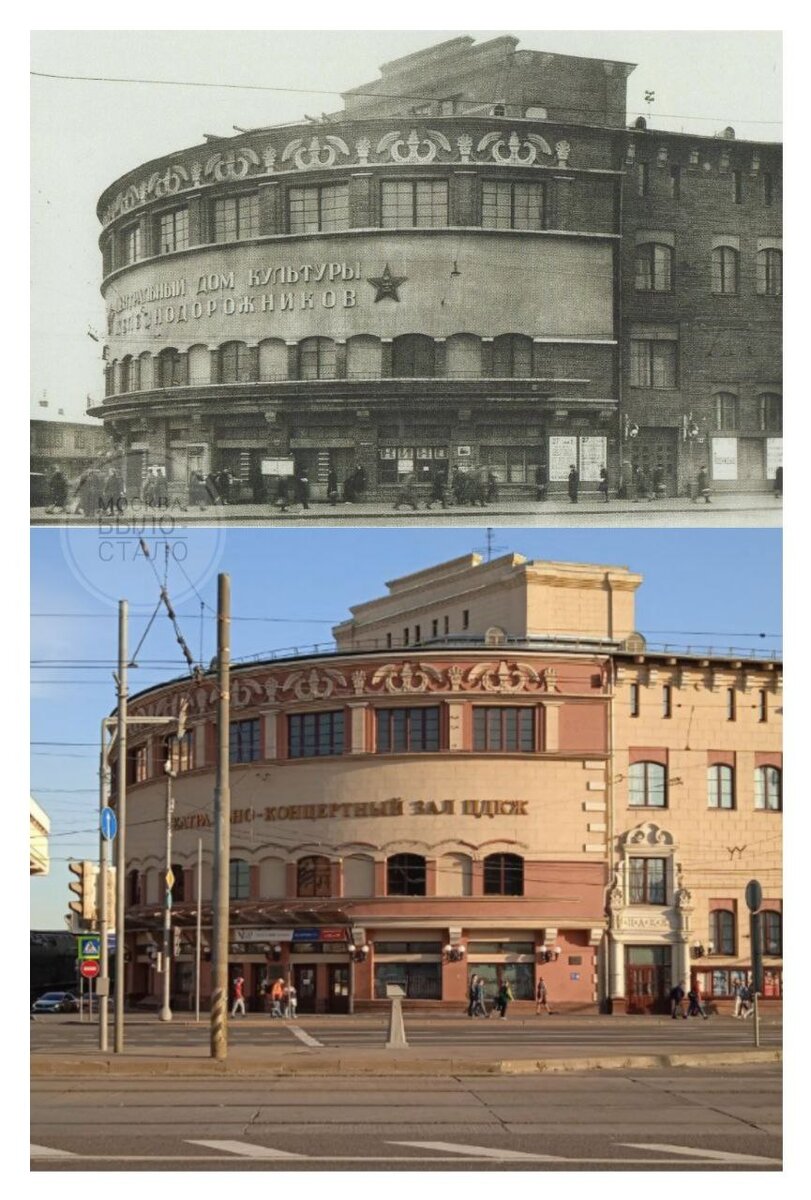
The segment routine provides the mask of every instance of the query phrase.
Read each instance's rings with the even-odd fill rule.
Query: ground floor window
[[[441,999],[441,963],[431,963],[390,962],[392,963],[376,963],[374,970],[375,999],[387,999],[387,984],[398,985],[404,990],[407,999]]]
[[[500,483],[534,483],[537,469],[542,459],[540,446],[529,446],[481,446],[481,461]]]
[[[468,980],[475,974],[483,979],[486,999],[493,1001],[503,983],[508,982],[515,1000],[532,1000],[534,996],[534,965],[530,963],[471,963],[468,969]]]
[[[380,484],[400,484],[410,475],[415,475],[418,481],[430,481],[438,471],[447,480],[448,460],[448,446],[424,445],[420,446],[383,446],[379,448]]]

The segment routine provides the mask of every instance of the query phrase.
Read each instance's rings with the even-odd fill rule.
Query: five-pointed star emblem
[[[396,277],[392,275],[390,267],[387,263],[381,276],[376,278],[370,277],[368,281],[376,290],[375,303],[385,298],[391,298],[399,303],[398,287],[407,281],[407,277]]]

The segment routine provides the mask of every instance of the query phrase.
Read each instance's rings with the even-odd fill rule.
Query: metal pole
[[[172,822],[174,803],[172,789],[173,772],[172,767],[172,758],[173,740],[171,736],[167,740],[167,760],[164,766],[166,777],[166,867],[163,922],[163,960],[162,1005],[159,1015],[160,1020],[167,1022],[172,1020],[171,1001],[171,970],[172,966],[171,943],[171,924],[172,890],[170,884],[171,870]]]
[[[116,970],[114,1008],[114,1052],[123,1053],[124,1033],[125,955],[125,895],[126,873],[126,798],[127,776],[127,637],[128,605],[126,600],[120,600],[119,605],[118,643],[117,778],[117,819],[118,825],[116,851],[116,945],[115,962]]]
[[[210,1020],[210,1053],[213,1058],[223,1061],[227,1056],[227,1015],[229,902],[230,808],[230,575],[221,572],[218,577],[217,646],[217,682],[218,686],[217,725],[218,740],[216,782],[214,798],[214,854],[212,944],[212,990]]]
[[[101,813],[108,803],[109,777],[107,733],[106,721],[101,721],[100,782],[99,808],[100,812],[100,859],[98,904],[100,940],[100,971],[97,992],[99,1008],[99,1050],[107,1053],[108,1047],[109,943],[109,914],[107,910],[107,886],[109,862],[109,843],[101,831]]]
[[[84,977],[80,971],[79,992],[79,1014],[80,1022],[83,1022],[84,1018]]]
[[[754,1012],[753,1016],[754,1026],[754,1043],[756,1048],[759,1048],[761,1044],[760,1027],[759,992],[755,991],[753,995],[753,1000]]]
[[[197,893],[196,902],[196,940],[195,963],[195,1019],[198,1023],[200,1019],[200,990],[201,968],[201,915],[202,893],[202,838],[198,837],[196,888]]]

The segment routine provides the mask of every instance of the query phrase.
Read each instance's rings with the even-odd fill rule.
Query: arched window
[[[734,809],[734,783],[733,770],[731,766],[720,764],[713,764],[708,767],[707,780],[708,807],[718,809]]]
[[[672,277],[673,249],[669,246],[652,242],[637,245],[635,263],[635,290],[641,291],[668,292],[672,290]]]
[[[236,900],[249,898],[250,893],[250,868],[247,862],[240,859],[231,859],[229,863],[229,899]]]
[[[171,867],[174,878],[172,889],[172,897],[173,903],[178,902],[182,902],[186,899],[185,892],[185,873],[182,864],[177,863],[173,863]]]
[[[481,341],[477,336],[466,334],[455,334],[448,338],[446,345],[446,369],[448,378],[479,378],[482,372],[481,367]]]
[[[304,379],[334,379],[336,375],[336,347],[333,339],[318,337],[304,339],[299,346],[299,378]]]
[[[351,379],[377,379],[381,377],[382,371],[382,345],[379,338],[369,335],[358,335],[347,340],[347,377]]]
[[[120,369],[119,392],[124,393],[131,391],[131,380],[132,356],[127,354],[121,361]]]
[[[329,897],[332,891],[331,884],[331,867],[330,860],[324,856],[309,856],[299,859],[297,866],[297,897]]]
[[[141,876],[138,870],[134,869],[128,872],[127,879],[127,901],[129,905],[136,906],[142,904],[142,883]]]
[[[161,389],[176,386],[183,386],[185,382],[185,360],[178,350],[174,348],[166,348],[159,353],[158,360],[158,385]]]
[[[509,853],[498,853],[487,856],[484,860],[484,895],[501,895],[522,896],[524,892],[524,861],[521,856]]]
[[[521,378],[532,377],[532,340],[528,336],[507,334],[495,338],[493,344],[493,362],[492,373],[494,378]]]
[[[735,955],[735,916],[732,911],[717,909],[709,912],[709,939],[713,945],[712,953],[720,955]]]
[[[782,432],[782,396],[774,393],[764,393],[759,396],[759,417],[760,429],[765,432]]]
[[[737,429],[738,425],[738,397],[732,392],[718,392],[715,396],[715,424],[717,430]]]
[[[144,351],[139,356],[140,390],[147,390],[153,386],[153,355],[148,351]]]
[[[777,296],[782,294],[782,251],[775,248],[768,248],[759,251],[757,255],[757,293],[761,294]]]
[[[426,862],[424,857],[411,854],[398,854],[390,857],[387,861],[387,895],[426,895]]]
[[[288,375],[288,349],[283,339],[266,339],[259,343],[259,376],[261,380],[287,379]]]
[[[713,294],[722,295],[733,295],[738,293],[739,263],[738,251],[730,246],[721,245],[714,248],[712,252],[712,276],[711,289]]]
[[[768,765],[755,767],[754,779],[755,809],[780,811],[782,806],[782,774],[779,767]]]
[[[435,375],[435,348],[433,340],[425,335],[411,334],[393,339],[392,375],[397,378],[429,378]]]
[[[666,771],[663,765],[653,762],[638,762],[631,765],[629,769],[629,805],[634,806],[662,808],[666,807]]]
[[[761,941],[763,954],[770,956],[782,956],[782,914],[774,910],[763,910],[758,914],[761,925]]]
[[[233,341],[224,344],[220,349],[220,382],[225,383],[251,382],[253,378],[253,357],[251,349],[243,342]]]

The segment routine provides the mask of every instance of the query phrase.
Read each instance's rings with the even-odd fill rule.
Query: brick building
[[[127,451],[130,491],[137,489],[150,463],[169,463],[170,485],[182,492],[192,471],[232,470],[243,496],[271,495],[279,473],[306,470],[316,496],[325,496],[328,473],[363,479],[369,496],[387,498],[402,479],[488,470],[508,494],[534,495],[538,479],[563,492],[573,462],[587,491],[607,465],[612,488],[629,487],[636,466],[659,471],[668,493],[684,492],[705,461],[716,488],[766,489],[780,460],[782,417],[780,346],[781,241],[780,236],[781,150],[778,144],[737,141],[731,129],[714,138],[626,127],[626,81],[633,64],[519,50],[512,36],[482,43],[461,37],[382,66],[381,79],[345,93],[343,110],[303,124],[249,130],[140,165],[111,185],[98,201],[107,326],[105,401],[93,409]]]
[[[780,997],[782,959],[780,665],[774,660],[655,651],[634,628],[634,596],[642,578],[625,567],[530,561],[512,554],[488,563],[469,555],[390,582],[387,596],[357,606],[336,631],[336,652],[233,667],[231,747],[232,777],[230,971],[244,975],[251,1004],[260,1008],[263,981],[283,975],[295,980],[302,1012],[371,1007],[383,1001],[389,981],[403,985],[409,1002],[463,1006],[470,973],[482,974],[491,992],[506,977],[520,1004],[530,1002],[541,974],[560,1010],[660,1011],[672,981],[697,977],[714,1005],[725,1005],[735,980],[750,968],[743,891],[750,877],[762,879],[767,997]],[[162,924],[164,760],[174,762],[173,919],[180,930],[173,985],[176,1007],[190,1002],[193,985],[198,839],[202,839],[202,925],[207,945],[211,918],[216,689],[212,675],[198,682],[174,681],[132,696],[129,715],[172,716],[187,699],[190,726],[182,744],[167,747],[158,733],[135,733],[128,754],[128,993],[134,1000],[158,994],[159,980],[152,967]]]

